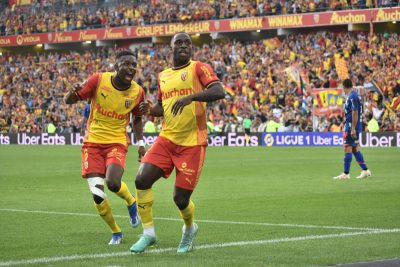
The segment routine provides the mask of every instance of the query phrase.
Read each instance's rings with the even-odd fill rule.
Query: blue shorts
[[[356,138],[354,138],[351,136],[351,132],[343,132],[343,144],[344,146],[348,146],[357,147],[359,144],[359,134],[360,133],[356,132]]]

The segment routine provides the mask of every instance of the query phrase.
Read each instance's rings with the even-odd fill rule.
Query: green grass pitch
[[[118,246],[107,246],[111,235],[105,224],[96,213],[86,182],[80,177],[80,146],[7,146],[1,145],[0,150],[0,266],[220,266],[322,266],[400,257],[400,175],[398,169],[400,161],[400,150],[396,148],[367,148],[361,149],[373,176],[363,180],[355,179],[360,170],[354,159],[351,170],[352,180],[336,181],[331,178],[342,171],[343,152],[341,147],[290,148],[262,147],[247,148],[219,147],[208,148],[205,166],[198,186],[193,196],[196,207],[196,218],[199,228],[194,251],[185,255],[177,255],[176,248],[180,240],[182,223],[172,199],[173,179],[161,180],[154,186],[155,195],[154,212],[158,243],[146,253],[134,255],[129,252],[129,248],[141,232],[141,228],[133,229],[129,226],[127,209],[118,197],[107,191],[115,215],[124,233],[124,243]],[[124,179],[133,193],[135,173],[138,167],[136,147],[130,147]]]

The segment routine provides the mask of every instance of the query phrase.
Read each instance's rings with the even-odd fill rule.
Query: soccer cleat
[[[146,248],[151,246],[155,244],[156,242],[156,237],[144,234],[142,234],[137,242],[131,246],[130,251],[134,253],[140,253],[144,252]]]
[[[368,170],[362,170],[360,175],[357,177],[355,178],[359,179],[366,178],[371,176],[371,172],[367,169]]]
[[[343,180],[350,179],[350,174],[347,174],[343,173],[335,177],[333,177],[333,179],[338,180]]]
[[[120,233],[113,233],[112,236],[111,240],[109,241],[108,245],[117,245],[121,243],[123,238],[122,232],[118,232]]]
[[[130,222],[132,227],[134,228],[138,227],[140,223],[140,219],[138,215],[137,208],[137,203],[136,201],[130,206],[128,206],[128,209],[130,217]]]
[[[196,223],[194,223],[193,226],[194,228],[192,232],[190,233],[186,233],[185,230],[185,226],[183,227],[182,232],[182,238],[177,250],[178,253],[186,253],[192,250],[193,248],[193,241],[198,231],[198,227]]]

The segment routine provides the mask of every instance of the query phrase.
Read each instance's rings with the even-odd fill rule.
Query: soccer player
[[[104,191],[104,179],[109,190],[115,193],[126,202],[132,227],[136,227],[141,223],[138,216],[136,200],[130,192],[126,184],[121,181],[125,166],[127,148],[130,141],[126,131],[126,127],[130,120],[130,114],[134,114],[133,125],[134,132],[139,145],[138,149],[139,159],[145,154],[141,114],[138,105],[144,101],[145,92],[133,79],[136,73],[137,63],[135,55],[130,51],[119,51],[116,56],[115,72],[94,73],[82,86],[76,86],[74,90],[67,93],[64,99],[66,104],[73,104],[81,100],[91,99],[90,114],[88,119],[86,131],[82,149],[82,177],[86,178],[95,203],[96,208],[99,214],[111,229],[113,235],[108,245],[116,245],[122,242],[122,231],[113,216],[110,204]]]
[[[344,79],[343,84],[344,90],[347,97],[344,107],[345,118],[343,131],[344,149],[345,156],[344,159],[344,172],[333,179],[350,179],[350,168],[353,154],[362,170],[360,175],[356,178],[366,178],[372,175],[370,171],[365,163],[363,156],[359,148],[359,135],[362,130],[362,117],[363,109],[361,100],[357,92],[353,90],[353,85],[351,79]]]
[[[207,143],[206,102],[213,101],[224,98],[224,90],[221,83],[208,64],[191,60],[192,48],[192,42],[190,36],[186,33],[178,33],[172,38],[171,45],[173,52],[173,67],[162,71],[158,77],[158,102],[151,107],[147,102],[140,105],[140,112],[158,117],[163,115],[163,126],[158,138],[143,158],[137,174],[135,182],[137,193],[138,209],[143,227],[143,233],[139,240],[129,249],[138,254],[156,242],[156,236],[152,212],[154,197],[152,187],[154,183],[162,177],[168,178],[175,167],[176,174],[173,198],[183,220],[182,238],[177,250],[178,254],[190,251],[198,229],[197,225],[194,221],[195,206],[191,198],[193,191],[197,185],[204,161]]]

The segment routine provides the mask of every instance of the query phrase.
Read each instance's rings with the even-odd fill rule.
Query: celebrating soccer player
[[[66,94],[64,99],[67,104],[74,104],[80,100],[91,99],[90,115],[88,119],[86,132],[82,149],[82,175],[87,181],[94,200],[96,209],[112,231],[112,237],[109,243],[111,245],[119,244],[122,240],[122,232],[115,220],[108,200],[104,191],[104,179],[109,190],[115,193],[126,202],[129,212],[131,225],[136,228],[140,223],[137,211],[136,200],[130,192],[126,184],[121,180],[123,175],[129,138],[126,132],[126,127],[130,120],[130,113],[134,115],[133,128],[139,146],[138,151],[140,159],[145,153],[141,114],[138,105],[144,101],[144,91],[133,79],[136,73],[137,62],[134,54],[130,51],[121,51],[116,56],[115,73],[110,72],[98,73],[91,76],[85,84]]]
[[[173,67],[160,72],[158,79],[158,103],[151,107],[148,102],[140,105],[140,111],[155,116],[164,116],[162,129],[156,141],[143,158],[135,180],[137,193],[138,209],[143,224],[143,234],[137,242],[131,246],[131,251],[136,253],[141,252],[156,242],[156,236],[153,219],[152,210],[154,199],[152,188],[153,184],[161,177],[168,178],[175,167],[176,175],[174,193],[174,201],[179,210],[184,223],[182,231],[182,238],[177,250],[178,254],[191,251],[198,227],[194,220],[194,214],[195,206],[190,197],[198,182],[204,161],[207,143],[206,102],[213,101],[224,98],[224,90],[219,80],[208,64],[191,60],[192,44],[190,36],[186,33],[178,33],[172,38],[171,45],[173,52]]]
[[[353,153],[362,170],[360,175],[356,178],[366,178],[372,175],[370,171],[369,171],[362,154],[359,148],[359,135],[362,130],[362,117],[363,109],[361,100],[357,92],[353,90],[353,85],[351,79],[344,79],[343,84],[344,90],[347,97],[344,108],[345,117],[343,133],[344,147],[344,151],[345,155],[344,160],[344,172],[338,176],[334,177],[334,179],[350,179],[350,169]]]

